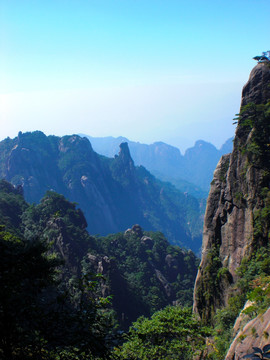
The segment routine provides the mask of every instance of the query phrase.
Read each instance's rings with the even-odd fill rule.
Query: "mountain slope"
[[[59,138],[55,136],[46,136],[41,132],[37,131],[32,133],[19,133],[18,137],[12,140],[8,138],[0,143],[0,176],[14,184],[23,186],[26,201],[38,203],[47,190],[53,190],[78,203],[84,213],[91,233],[104,235],[125,230],[133,224],[138,222],[144,229],[162,231],[172,243],[181,244],[198,252],[201,244],[201,233],[202,213],[199,202],[191,196],[182,193],[169,184],[163,183],[154,178],[143,166],[136,167],[130,155],[128,145],[124,142],[120,147],[120,154],[111,160],[94,152],[89,141],[76,135]]]

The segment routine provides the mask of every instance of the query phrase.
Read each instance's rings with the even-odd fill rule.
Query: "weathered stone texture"
[[[257,347],[261,348],[269,343],[269,339],[267,335],[270,333],[270,308],[266,312],[260,315],[246,323],[245,324],[245,319],[240,319],[243,320],[243,324],[239,321],[236,322],[236,326],[241,326],[235,337],[225,358],[225,360],[240,360],[243,356],[252,352],[252,347]]]
[[[207,284],[202,284],[209,261],[208,253],[215,246],[218,250],[218,255],[223,267],[228,269],[232,278],[231,283],[221,284],[219,290],[216,294],[212,294],[213,298],[212,303],[214,307],[226,305],[231,286],[236,282],[237,278],[236,270],[244,256],[249,255],[252,250],[253,230],[253,218],[254,210],[260,208],[261,201],[260,196],[260,192],[262,185],[263,173],[262,169],[251,165],[248,160],[247,155],[243,150],[249,142],[252,130],[248,135],[238,124],[236,131],[233,150],[231,155],[223,156],[219,162],[215,171],[207,203],[204,224],[202,258],[195,285],[194,298],[194,310],[200,314],[203,318],[211,321],[208,309],[203,308],[203,304],[207,303],[202,298],[207,292]],[[241,107],[251,102],[257,104],[266,103],[270,98],[270,67],[265,64],[258,64],[252,71],[248,82],[243,89]]]

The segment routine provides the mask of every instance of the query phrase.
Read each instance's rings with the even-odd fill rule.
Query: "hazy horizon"
[[[251,70],[257,63],[251,58],[270,48],[267,31],[259,31],[268,21],[270,6],[269,0],[212,1],[150,0],[146,2],[130,0],[54,1],[4,1],[0,5],[0,105],[1,139],[17,136],[18,132],[41,130],[48,135],[63,135],[81,133],[96,137],[119,136],[144,143],[161,141],[177,147],[183,152],[200,139],[211,143],[219,149],[228,138],[234,136],[235,128],[232,124],[234,115],[239,112],[242,87],[247,81]]]

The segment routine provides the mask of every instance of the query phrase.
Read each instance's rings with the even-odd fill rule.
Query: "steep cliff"
[[[260,246],[268,249],[269,233],[269,181],[270,157],[269,153],[270,131],[269,101],[270,97],[270,69],[268,64],[258,64],[251,72],[249,80],[243,89],[241,106],[232,153],[221,158],[215,171],[208,199],[204,222],[202,258],[196,281],[194,295],[194,309],[205,322],[212,322],[217,309],[227,305],[232,295],[238,293],[237,282],[240,276],[237,270],[244,258],[250,260]]]

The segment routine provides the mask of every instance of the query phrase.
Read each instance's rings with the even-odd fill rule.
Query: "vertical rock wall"
[[[245,151],[251,142],[254,130],[247,131],[240,123],[237,127],[235,137],[233,150],[231,154],[223,156],[220,160],[215,171],[208,199],[204,222],[202,258],[195,285],[194,296],[194,311],[198,313],[203,320],[211,322],[216,309],[226,305],[233,288],[232,286],[237,280],[236,270],[244,256],[249,256],[253,248],[253,231],[254,211],[262,206],[260,195],[262,187],[270,185],[265,183],[264,169],[257,166],[251,160],[252,152]],[[241,109],[249,103],[260,104],[267,103],[270,98],[270,67],[266,64],[258,64],[251,72],[249,80],[243,89],[242,96]]]

